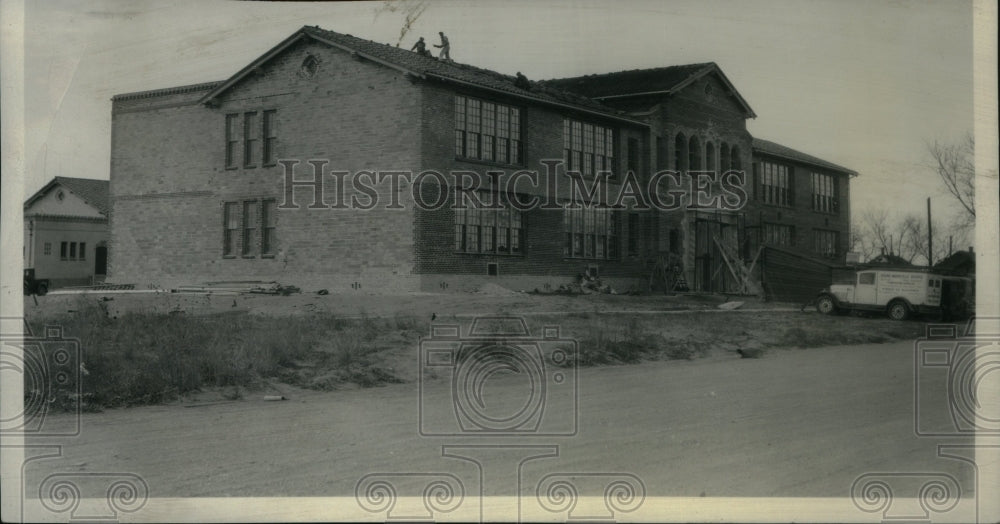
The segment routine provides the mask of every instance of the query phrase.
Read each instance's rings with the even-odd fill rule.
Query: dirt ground
[[[371,473],[390,475],[401,495],[421,496],[421,474],[455,475],[468,494],[515,495],[537,506],[534,488],[546,474],[565,472],[583,479],[612,473],[641,479],[648,496],[733,497],[832,497],[849,499],[852,482],[865,473],[936,472],[957,478],[966,496],[974,492],[974,475],[963,463],[937,457],[937,441],[914,434],[914,340],[924,332],[922,322],[895,322],[882,318],[828,317],[790,305],[747,301],[735,312],[717,308],[727,299],[717,296],[543,296],[515,293],[464,295],[415,294],[406,296],[109,294],[57,295],[25,299],[28,319],[49,318],[100,302],[112,317],[135,311],[205,315],[224,313],[276,316],[328,313],[347,318],[411,316],[466,325],[475,315],[524,315],[533,334],[544,325],[559,325],[562,336],[586,340],[642,318],[642,329],[657,334],[665,345],[694,345],[698,359],[646,359],[638,363],[576,368],[567,378],[567,369],[548,368],[544,421],[561,427],[571,420],[573,432],[553,436],[433,435],[456,428],[454,383],[447,368],[432,374],[422,372],[416,335],[385,354],[404,383],[371,388],[345,387],[330,391],[303,390],[277,381],[228,399],[224,391],[209,390],[166,404],[83,413],[78,436],[28,441],[60,445],[58,456],[29,462],[25,492],[34,494],[47,475],[66,472],[93,481],[106,472],[136,474],[148,484],[151,497],[328,496],[353,498],[359,481]],[[522,374],[495,375],[479,389],[489,411],[516,408],[526,392]],[[47,428],[71,428],[77,419],[68,414],[48,414]],[[922,391],[946,398],[946,383],[921,384]],[[739,358],[736,348],[764,348],[761,358]],[[552,456],[522,462],[525,450],[545,450]],[[478,514],[458,512],[448,517],[479,519]],[[575,386],[571,394],[555,395],[566,384]],[[372,517],[358,507],[354,518]],[[600,495],[600,485],[583,494]]]
[[[505,439],[471,436],[447,438],[420,436],[418,428],[453,425],[450,410],[419,410],[418,384],[401,384],[371,389],[322,393],[284,388],[288,401],[268,402],[260,395],[229,402],[184,403],[83,414],[81,435],[63,440],[62,457],[32,462],[27,469],[30,487],[50,472],[133,472],[148,482],[151,496],[352,496],[358,480],[372,472],[448,472],[460,477],[470,491],[477,488],[477,470],[470,463],[442,458],[442,445],[499,445],[483,456],[483,468],[510,474],[515,463],[504,445],[556,445],[559,456],[527,463],[521,474],[533,482],[548,472],[628,472],[641,478],[650,496],[848,497],[853,480],[867,472],[942,471],[963,481],[963,494],[971,490],[971,471],[958,462],[936,457],[937,440],[917,437],[913,431],[913,344],[901,343],[775,351],[760,359],[742,359],[722,354],[712,358],[580,369],[576,403],[551,407],[578,411],[577,434],[565,437],[516,437]],[[522,385],[516,377],[500,378],[487,392],[490,398],[518,397]],[[451,386],[447,379],[425,383],[424,394],[435,395]],[[48,422],[55,427],[72,423],[68,415],[56,415]],[[490,487],[497,494],[515,494],[514,484]]]

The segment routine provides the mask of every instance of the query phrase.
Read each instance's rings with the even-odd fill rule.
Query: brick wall
[[[850,179],[847,174],[803,163],[775,157],[760,153],[754,153],[754,164],[765,161],[790,167],[791,191],[790,204],[786,206],[770,205],[763,202],[759,188],[759,175],[750,205],[747,209],[747,225],[755,226],[765,223],[794,226],[794,245],[787,248],[815,257],[823,257],[815,251],[814,237],[817,230],[837,231],[839,235],[838,251],[835,257],[830,257],[832,262],[843,263],[850,241]],[[821,212],[812,210],[812,172],[833,176],[836,181],[836,197],[840,205],[836,212]]]
[[[297,178],[312,178],[310,159],[329,159],[327,170],[404,169],[418,165],[420,142],[420,92],[399,71],[351,57],[348,53],[313,43],[298,43],[220,96],[217,108],[192,103],[207,91],[114,101],[111,194],[113,199],[110,281],[168,286],[223,280],[275,280],[308,288],[325,288],[337,292],[416,289],[413,266],[412,206],[388,210],[380,206],[370,211],[306,209],[312,198],[308,188],[295,191],[300,210],[278,210],[276,217],[277,250],[274,258],[223,258],[223,202],[265,198],[283,199],[281,166],[227,169],[225,163],[225,114],[276,109],[278,159],[298,159]],[[305,57],[312,55],[320,62],[315,76],[299,75]],[[328,201],[337,200],[330,178],[326,179]],[[376,188],[387,201],[389,186],[384,183]]]
[[[455,249],[454,210],[447,206],[437,211],[417,210],[415,220],[415,272],[421,276],[423,288],[432,291],[454,291],[471,289],[490,279],[518,289],[530,289],[570,282],[591,265],[597,265],[602,279],[612,279],[623,290],[648,278],[648,271],[640,257],[621,256],[616,260],[602,260],[567,258],[564,253],[563,211],[536,209],[523,213],[524,235],[522,241],[523,255],[459,253]],[[508,175],[520,169],[540,171],[540,186],[545,179],[542,159],[563,159],[563,118],[567,117],[616,128],[616,163],[618,172],[624,171],[628,139],[637,138],[642,145],[645,140],[642,128],[598,117],[560,111],[535,105],[528,105],[496,95],[459,90],[458,93],[493,102],[515,105],[522,110],[523,161],[521,166],[506,166],[456,159],[454,146],[455,90],[448,86],[426,83],[423,87],[424,113],[423,168],[436,170],[446,175],[452,170],[472,171],[484,178],[486,171],[499,171]],[[432,202],[438,198],[440,188],[429,178],[420,189],[425,201]],[[561,166],[557,171],[560,198],[570,197],[570,184]],[[624,213],[619,213],[619,253],[623,253],[628,231]],[[499,264],[499,278],[486,276],[489,261]],[[532,189],[525,183],[517,188],[525,194],[542,194],[544,188]],[[610,188],[610,194],[617,195],[617,183]]]
[[[671,96],[664,95],[610,99],[606,102],[622,109],[647,113],[645,117],[651,128],[645,142],[649,164],[653,171],[668,169],[682,171],[695,168],[721,171],[732,164],[722,159],[723,143],[730,152],[737,148],[740,167],[750,175],[752,137],[745,128],[746,111],[728,92],[728,88],[714,75],[709,74]],[[649,221],[650,235],[654,245],[648,252],[647,258],[668,257],[672,252],[680,256],[688,284],[695,284],[695,226],[692,211],[681,210],[655,212]],[[698,140],[697,166],[691,165],[688,147],[693,136]],[[680,245],[672,245],[671,237]],[[677,162],[680,144],[680,163]]]

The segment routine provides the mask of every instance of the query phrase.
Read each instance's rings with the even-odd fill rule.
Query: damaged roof
[[[645,126],[643,122],[628,117],[622,112],[582,95],[538,82],[529,82],[529,88],[525,89],[515,84],[516,77],[473,66],[426,56],[405,49],[319,28],[318,26],[304,26],[269,51],[203,96],[199,102],[206,104],[217,97],[275,56],[303,38],[309,38],[350,52],[355,55],[418,77],[484,89],[550,105],[555,105],[598,114]]]

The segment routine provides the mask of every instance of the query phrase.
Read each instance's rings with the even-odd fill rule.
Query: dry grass
[[[383,366],[379,355],[398,346],[401,331],[414,342],[424,330],[417,320],[401,316],[385,320],[365,316],[359,320],[347,320],[327,314],[279,318],[242,313],[195,316],[176,314],[132,312],[111,319],[98,302],[81,299],[73,311],[48,318],[28,319],[37,333],[46,325],[61,325],[66,336],[80,339],[86,373],[82,378],[83,403],[89,408],[112,407],[159,403],[208,388],[224,388],[224,396],[240,398],[243,389],[256,390],[273,379],[308,388],[331,389],[352,383],[366,388],[398,381],[391,370]]]
[[[405,372],[416,367],[418,341],[429,334],[430,319],[397,312],[382,318],[360,311],[360,318],[347,319],[327,312],[289,316],[267,316],[241,312],[192,315],[181,312],[127,312],[118,316],[110,314],[102,301],[80,297],[71,310],[29,320],[38,333],[46,325],[61,325],[66,336],[80,339],[87,373],[83,378],[83,405],[94,409],[166,402],[192,392],[218,388],[226,398],[237,399],[274,381],[317,390],[373,386],[416,379]],[[895,322],[885,319],[822,316],[816,313],[691,311],[678,314],[605,313],[596,308],[592,312],[579,310],[568,314],[526,317],[533,334],[544,325],[558,325],[563,336],[578,340],[578,353],[569,363],[584,366],[637,363],[645,360],[690,359],[737,349],[802,348],[846,344],[874,343],[921,337],[926,326],[920,322]],[[499,314],[516,314],[516,310],[505,305],[498,308]],[[64,398],[56,405],[71,405],[79,399]]]

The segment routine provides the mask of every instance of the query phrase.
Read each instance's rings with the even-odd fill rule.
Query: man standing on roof
[[[411,49],[411,51],[415,51],[419,54],[425,56],[430,56],[430,52],[426,49],[424,39],[425,38],[421,37],[419,39]]]
[[[448,39],[443,32],[438,32],[441,39],[441,45],[433,45],[437,48],[441,48],[439,55],[439,59],[451,61],[449,52],[450,48]]]

